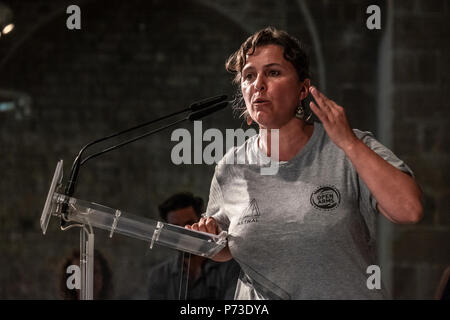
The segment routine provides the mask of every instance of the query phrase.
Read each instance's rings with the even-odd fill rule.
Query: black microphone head
[[[190,121],[194,121],[204,117],[222,109],[228,106],[229,102],[230,101],[223,101],[211,107],[194,112],[190,113],[188,117],[186,118],[190,120]]]
[[[208,98],[195,102],[194,103],[190,105],[189,109],[194,112],[200,110],[218,103],[227,99],[227,95],[221,95],[217,96]]]

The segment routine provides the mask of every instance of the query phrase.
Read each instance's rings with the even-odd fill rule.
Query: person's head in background
[[[94,286],[93,299],[98,300],[111,299],[113,295],[112,272],[106,259],[99,250],[95,249],[94,254]],[[61,268],[62,274],[60,278],[59,288],[61,295],[64,300],[80,300],[80,290],[76,289],[69,289],[67,286],[67,280],[70,275],[67,272],[68,267],[72,265],[80,266],[80,254],[79,249],[74,249],[68,257],[64,261]]]
[[[194,223],[198,222],[204,209],[204,201],[199,197],[194,197],[193,193],[187,192],[181,192],[175,194],[171,196],[162,203],[158,207],[161,219],[167,223],[176,225],[184,227],[186,225],[190,225]]]

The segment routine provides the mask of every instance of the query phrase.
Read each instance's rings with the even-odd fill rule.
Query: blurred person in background
[[[179,252],[177,257],[161,263],[150,270],[148,292],[149,299],[174,300],[182,299],[197,300],[226,300],[233,299],[236,285],[240,269],[238,264],[233,259],[223,264],[204,257]],[[173,195],[159,205],[159,211],[161,219],[165,222],[183,227],[198,222],[204,209],[204,201],[199,197],[195,197],[192,193],[186,192],[181,192]],[[180,293],[180,285],[187,282],[187,290],[184,286]],[[187,273],[187,279],[181,279],[182,276],[186,277]]]

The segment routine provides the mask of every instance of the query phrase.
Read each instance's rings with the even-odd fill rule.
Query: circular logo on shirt
[[[310,201],[313,206],[318,209],[323,210],[332,210],[336,208],[340,204],[341,198],[340,194],[337,188],[328,184],[327,186],[322,186],[317,189],[311,194]]]

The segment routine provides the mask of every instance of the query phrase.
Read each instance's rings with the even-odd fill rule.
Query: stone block
[[[416,273],[416,269],[412,266],[394,266],[393,271],[393,292],[392,294],[394,299],[414,299],[416,296],[417,288]]]
[[[393,244],[393,254],[394,258],[397,262],[413,264],[427,263],[432,264],[450,264],[450,234],[449,230],[438,229],[434,230],[432,228],[422,227],[413,227],[406,230],[397,231],[396,239]]]
[[[438,218],[437,218],[439,226],[444,226],[450,228],[450,186],[447,186],[446,190],[445,191],[442,195],[437,198],[437,212]]]

